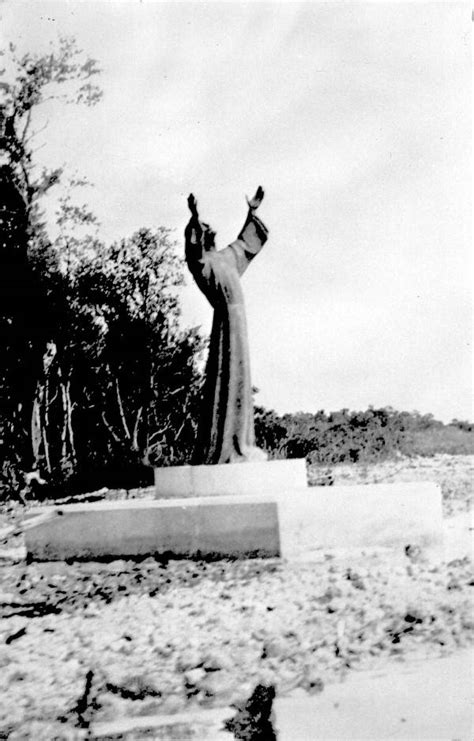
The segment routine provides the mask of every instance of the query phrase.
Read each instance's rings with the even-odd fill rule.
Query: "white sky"
[[[164,225],[175,228],[179,241],[187,221],[186,195],[191,191],[197,195],[202,216],[216,228],[221,247],[235,238],[245,215],[245,196],[262,183],[267,193],[260,214],[270,229],[270,240],[244,278],[250,338],[253,382],[260,390],[257,401],[278,411],[362,409],[371,404],[432,413],[443,420],[472,418],[470,144],[471,11],[468,3],[264,3],[36,2],[0,3],[4,36],[25,49],[40,49],[59,35],[73,34],[82,48],[101,63],[104,100],[95,108],[51,106],[41,114],[50,121],[38,156],[50,165],[66,163],[96,184],[86,197],[102,222],[101,235],[107,240],[129,235],[137,227]],[[190,279],[182,297],[185,322],[210,330],[211,310]]]

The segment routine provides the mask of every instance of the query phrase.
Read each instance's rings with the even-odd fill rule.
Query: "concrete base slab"
[[[407,483],[322,487],[314,487],[293,492],[287,496],[278,495],[281,547],[284,557],[293,560],[310,560],[325,550],[338,550],[385,549],[403,554],[407,545],[421,548],[424,555],[438,561],[443,560],[442,494],[439,485],[429,482]]]
[[[212,708],[159,716],[121,718],[115,721],[94,723],[92,727],[92,738],[96,741],[117,738],[130,741],[137,738],[161,739],[163,741],[178,741],[182,738],[197,741],[235,741],[235,735],[224,728],[225,721],[235,716],[236,710],[230,706],[226,708]],[[58,731],[65,731],[62,726]]]
[[[156,492],[156,498],[175,498],[229,495],[261,494],[307,486],[306,464],[304,459],[250,462],[220,465],[178,466],[154,469]]]
[[[238,501],[234,498],[217,499],[195,500],[122,502],[81,505],[69,505],[57,510],[57,517],[29,528],[24,534],[29,557],[39,560],[79,559],[131,557],[146,555],[188,557],[274,557],[280,555],[277,503],[268,500]]]
[[[57,514],[49,520],[44,508],[37,510],[43,518],[36,524],[31,519],[25,534],[28,557],[40,560],[134,557],[147,555],[189,557],[282,557],[292,560],[320,559],[322,552],[334,549],[364,550],[380,548],[403,554],[406,546],[420,547],[426,555],[439,561],[443,559],[441,493],[436,483],[418,483],[280,489],[275,493],[160,500],[139,500],[71,505],[50,509]]]

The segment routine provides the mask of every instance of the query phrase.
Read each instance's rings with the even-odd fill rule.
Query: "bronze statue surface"
[[[192,193],[187,200],[192,216],[185,230],[186,258],[187,264],[198,286],[210,303],[214,310],[208,360],[206,368],[202,407],[192,464],[221,464],[266,459],[266,454],[255,446],[252,392],[246,318],[243,293],[240,279],[250,263],[259,252],[268,238],[268,231],[255,213],[264,196],[263,188],[259,187],[254,197],[248,202],[249,210],[243,227],[237,239],[224,249],[215,250],[215,232],[199,218],[196,201]]]

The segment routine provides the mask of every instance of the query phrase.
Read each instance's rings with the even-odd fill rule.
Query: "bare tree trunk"
[[[38,470],[40,466],[41,447],[43,436],[42,436],[41,413],[41,407],[43,399],[44,387],[38,382],[33,403],[31,422],[31,441],[33,457],[33,469]]]
[[[43,441],[43,446],[47,470],[51,475],[51,464],[49,450],[48,432],[49,426],[49,381],[50,380],[46,379],[45,384],[44,400],[43,423],[42,433]]]
[[[105,417],[105,412],[102,411],[102,412],[101,416],[105,426],[115,441],[115,442],[120,443],[121,441],[120,437],[117,434],[107,420],[106,415]]]
[[[60,382],[61,397],[62,401],[63,416],[63,420],[61,432],[61,463],[65,462],[67,459],[67,431],[68,427],[67,422],[67,410],[66,391],[64,383]]]
[[[139,450],[138,441],[138,431],[139,425],[143,410],[143,407],[140,407],[137,413],[136,419],[134,427],[132,443],[132,450],[137,451]]]
[[[62,372],[60,368],[58,370],[59,384],[61,395],[63,417],[61,433],[61,465],[62,469],[74,467],[76,456],[72,423],[72,411],[73,407],[70,396],[70,381],[64,382],[62,378]]]
[[[118,378],[115,376],[115,383],[116,391],[118,406],[123,427],[126,436],[130,441],[131,437],[130,432],[126,421],[122,401],[119,386]]]
[[[76,460],[76,454],[74,436],[72,422],[72,417],[73,405],[71,401],[70,390],[70,381],[68,380],[66,387],[67,421],[68,436],[71,456],[74,464]]]
[[[43,457],[47,471],[51,474],[51,468],[48,439],[47,435],[48,431],[49,381],[49,372],[57,351],[55,343],[48,341],[46,350],[43,356],[43,378],[37,382],[33,404],[31,423],[31,440],[33,456],[33,470],[40,470],[41,466],[41,458]]]

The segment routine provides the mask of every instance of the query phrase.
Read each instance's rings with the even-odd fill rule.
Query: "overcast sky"
[[[38,156],[49,165],[66,163],[96,184],[86,197],[102,222],[101,233],[107,241],[131,234],[137,227],[164,225],[174,228],[180,243],[187,218],[186,195],[195,192],[203,217],[217,229],[219,247],[234,240],[245,216],[245,197],[262,184],[267,192],[260,214],[270,229],[270,240],[244,277],[250,340],[253,383],[261,390],[256,401],[278,411],[364,409],[370,404],[432,413],[440,419],[472,418],[471,272],[470,7],[468,3],[264,3],[36,2],[0,3],[3,33],[21,48],[39,50],[60,35],[73,34],[82,48],[101,63],[104,100],[95,108],[51,106],[40,114],[49,120]],[[184,321],[210,331],[211,310],[190,279],[183,295]]]

